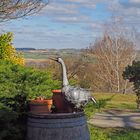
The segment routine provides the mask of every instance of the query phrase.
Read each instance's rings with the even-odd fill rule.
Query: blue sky
[[[39,13],[35,15],[12,21],[0,24],[0,28],[1,32],[10,31],[14,33],[14,45],[19,48],[24,47],[30,47],[43,49],[54,48],[58,49],[63,48],[84,48],[88,47],[92,43],[93,43],[95,39],[101,36],[105,27],[105,24],[110,23],[114,19],[123,19],[126,25],[130,26],[139,27],[140,21],[140,0],[50,0],[50,3]]]

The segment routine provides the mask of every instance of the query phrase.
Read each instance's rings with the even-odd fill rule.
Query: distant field
[[[45,67],[45,69],[49,67],[51,63],[52,62],[48,59],[25,59],[25,65],[29,67],[40,68],[44,69]]]
[[[79,56],[81,56],[79,55],[83,52],[81,50],[75,49],[67,49],[57,50],[53,49],[55,50],[39,50],[25,51],[23,52],[25,59],[48,59],[48,57],[64,57],[62,58],[67,57],[75,58]],[[88,62],[93,62],[94,64],[96,56],[94,57],[90,57],[92,56],[88,55]],[[140,53],[138,50],[137,52],[137,56],[136,60],[139,60],[140,62]]]
[[[26,64],[27,63],[32,62],[38,62],[42,63],[46,62],[46,63],[51,61],[48,59],[25,59]]]
[[[60,50],[50,50],[52,51],[48,50],[49,51],[45,50],[40,50],[26,51],[23,52],[25,58],[28,59],[48,59],[48,57],[53,56],[51,57],[55,57],[62,56],[60,57],[71,56],[76,56],[80,54],[81,53],[80,50],[74,49],[76,50],[71,49],[73,50],[66,49],[62,50],[64,49]]]
[[[45,53],[39,52],[24,52],[24,57],[27,59],[47,59],[48,57],[49,56]]]

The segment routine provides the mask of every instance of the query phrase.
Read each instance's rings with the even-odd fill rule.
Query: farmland
[[[26,59],[46,59],[51,56],[58,57],[58,56],[63,57],[69,57],[67,56],[71,57],[75,56],[73,57],[79,56],[86,50],[84,49],[46,49],[44,50],[29,50],[23,51],[25,50],[18,50],[23,52],[21,53],[25,54],[24,55]],[[138,50],[136,52],[137,54],[137,58],[135,59],[140,60],[140,51]]]

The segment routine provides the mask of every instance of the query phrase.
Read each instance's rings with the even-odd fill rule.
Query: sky
[[[1,33],[9,31],[14,33],[14,46],[17,48],[25,48],[29,47],[39,49],[47,49],[53,48],[57,49],[68,48],[75,48],[79,49],[88,47],[94,40],[102,35],[106,25],[113,21],[111,20],[119,21],[123,19],[123,22],[129,27],[133,26],[139,30],[140,22],[140,0],[50,0],[49,4],[43,9],[38,13],[34,15],[20,19],[10,21],[4,23],[0,23],[0,29]]]

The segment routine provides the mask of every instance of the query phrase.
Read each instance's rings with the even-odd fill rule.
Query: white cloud
[[[73,22],[79,22],[78,17],[73,17],[75,16],[71,17],[60,17],[56,18],[56,21],[66,22],[70,22],[68,23]]]
[[[92,8],[96,8],[96,5],[94,1],[92,0],[66,0],[69,2],[76,3],[82,5],[83,7]]]
[[[73,23],[77,22],[75,23],[77,23],[79,19],[79,22],[84,21],[80,19],[84,19],[87,20],[90,16],[85,14],[81,12],[81,8],[86,9],[84,8],[89,9],[95,9],[96,5],[93,1],[87,0],[88,1],[82,0],[75,0],[77,1],[71,0],[63,0],[57,1],[59,0],[54,0],[42,10],[39,15],[41,14],[43,15],[50,16],[50,17],[53,21],[68,22],[68,20],[71,24],[73,20]],[[87,16],[87,18],[84,17]]]
[[[119,0],[111,0],[113,1],[108,3],[108,5],[106,2],[107,6],[107,7],[110,13],[112,13],[113,18],[114,17],[118,17],[122,19],[120,20],[122,20],[127,24],[134,26],[138,26],[136,25],[140,24],[139,17],[140,19],[140,0],[129,0],[126,2]]]
[[[130,3],[133,3],[140,4],[140,0],[129,0]]]
[[[42,23],[36,22],[40,24],[37,26],[35,26],[34,23],[29,26],[16,26],[12,25],[8,27],[5,27],[1,26],[1,29],[5,29],[12,31],[16,33],[16,37],[17,39],[22,40],[23,36],[27,36],[23,38],[25,39],[24,40],[43,42],[45,47],[45,42],[50,44],[49,45],[53,44],[57,45],[59,41],[60,43],[59,47],[60,45],[65,46],[65,44],[71,45],[75,45],[73,44],[67,44],[73,42],[77,45],[81,43],[82,47],[87,43],[87,44],[91,42],[92,42],[92,38],[94,38],[102,33],[104,27],[104,23],[105,23],[110,20],[110,21],[113,19],[110,19],[111,15],[117,17],[115,20],[118,21],[123,19],[127,24],[136,26],[140,24],[140,0],[129,0],[126,2],[122,2],[122,0],[51,0],[50,2],[37,16],[45,17],[43,22],[41,19]],[[50,23],[55,23],[56,27],[52,28],[52,24],[51,27],[47,26],[47,22],[48,18]],[[74,27],[75,30],[71,31],[69,25]],[[104,16],[104,12],[106,15],[106,13],[111,14],[108,16]],[[66,26],[67,28],[68,29],[63,29],[62,26]],[[103,10],[98,8],[102,8],[101,4],[102,6],[103,4]],[[21,41],[24,43],[26,41]],[[95,12],[95,16],[94,18],[94,14]],[[34,18],[38,18],[40,17],[36,17]],[[84,45],[84,41],[86,42]],[[100,14],[101,16],[98,15]],[[58,25],[58,30],[57,28]]]
[[[57,2],[59,3],[51,3],[44,8],[40,13],[44,15],[57,15],[72,14],[78,14],[79,13],[76,5],[72,4],[67,4],[61,3]]]
[[[54,21],[56,21],[66,23],[81,23],[79,24],[84,23],[91,22],[91,19],[87,16],[82,15],[76,16],[72,15],[74,16],[59,16],[54,19]]]

